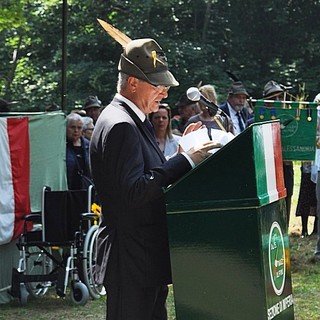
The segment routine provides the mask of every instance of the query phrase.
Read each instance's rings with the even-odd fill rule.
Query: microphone
[[[204,104],[207,108],[211,116],[213,116],[217,114],[219,115],[222,113],[226,116],[224,112],[214,103],[209,100],[201,94],[198,88],[194,87],[190,87],[186,92],[187,98],[192,101],[196,102],[200,102],[199,101]]]

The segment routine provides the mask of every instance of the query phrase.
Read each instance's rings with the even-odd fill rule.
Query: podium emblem
[[[269,268],[272,285],[275,292],[278,296],[282,294],[284,288],[286,272],[286,266],[284,241],[280,226],[275,220],[272,225],[270,229],[269,240]]]

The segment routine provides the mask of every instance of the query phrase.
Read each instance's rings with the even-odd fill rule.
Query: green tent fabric
[[[41,208],[41,190],[44,185],[50,186],[54,190],[67,190],[66,167],[66,138],[65,115],[61,112],[57,113],[49,113],[32,116],[29,119],[30,150],[31,156],[31,170],[30,193],[31,207],[32,211],[39,211]]]
[[[65,114],[61,112],[54,112],[50,113],[30,113],[18,114],[10,113],[0,118],[15,118],[28,117],[28,122],[30,153],[30,183],[29,190],[31,211],[36,212],[41,210],[41,194],[43,186],[49,186],[54,190],[67,190],[66,165],[66,133]],[[6,244],[0,245],[0,304],[8,302],[12,299],[7,292],[11,284],[11,273],[13,267],[17,268],[19,260],[19,252],[15,244],[16,239]],[[0,224],[1,222],[1,211],[0,213]]]
[[[1,262],[0,267],[0,304],[7,303],[11,301],[11,297],[8,293],[8,291],[11,287],[11,278],[12,268],[18,266],[19,256],[19,252],[16,246],[16,240],[9,243],[0,246],[0,258]]]

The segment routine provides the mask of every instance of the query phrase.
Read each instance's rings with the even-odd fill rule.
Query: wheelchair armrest
[[[23,219],[27,222],[36,222],[40,223],[41,221],[41,213],[32,213],[30,214],[29,214],[23,217]]]
[[[99,218],[99,216],[98,215],[94,213],[89,212],[87,213],[82,213],[81,215],[81,219],[84,220],[98,220]]]

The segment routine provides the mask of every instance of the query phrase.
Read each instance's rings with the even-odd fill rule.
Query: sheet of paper
[[[179,142],[180,145],[184,151],[188,151],[193,147],[204,143],[208,141],[210,141],[208,134],[208,132],[206,128],[204,128],[192,132],[184,136],[182,136]]]
[[[189,151],[191,148],[204,143],[210,141],[207,128],[203,128],[192,132],[184,136],[182,136],[179,142],[180,145],[184,151]],[[211,129],[211,131],[212,141],[217,143],[218,144],[224,145],[231,141],[234,137],[234,135],[229,132],[225,132],[221,130],[215,129]]]

